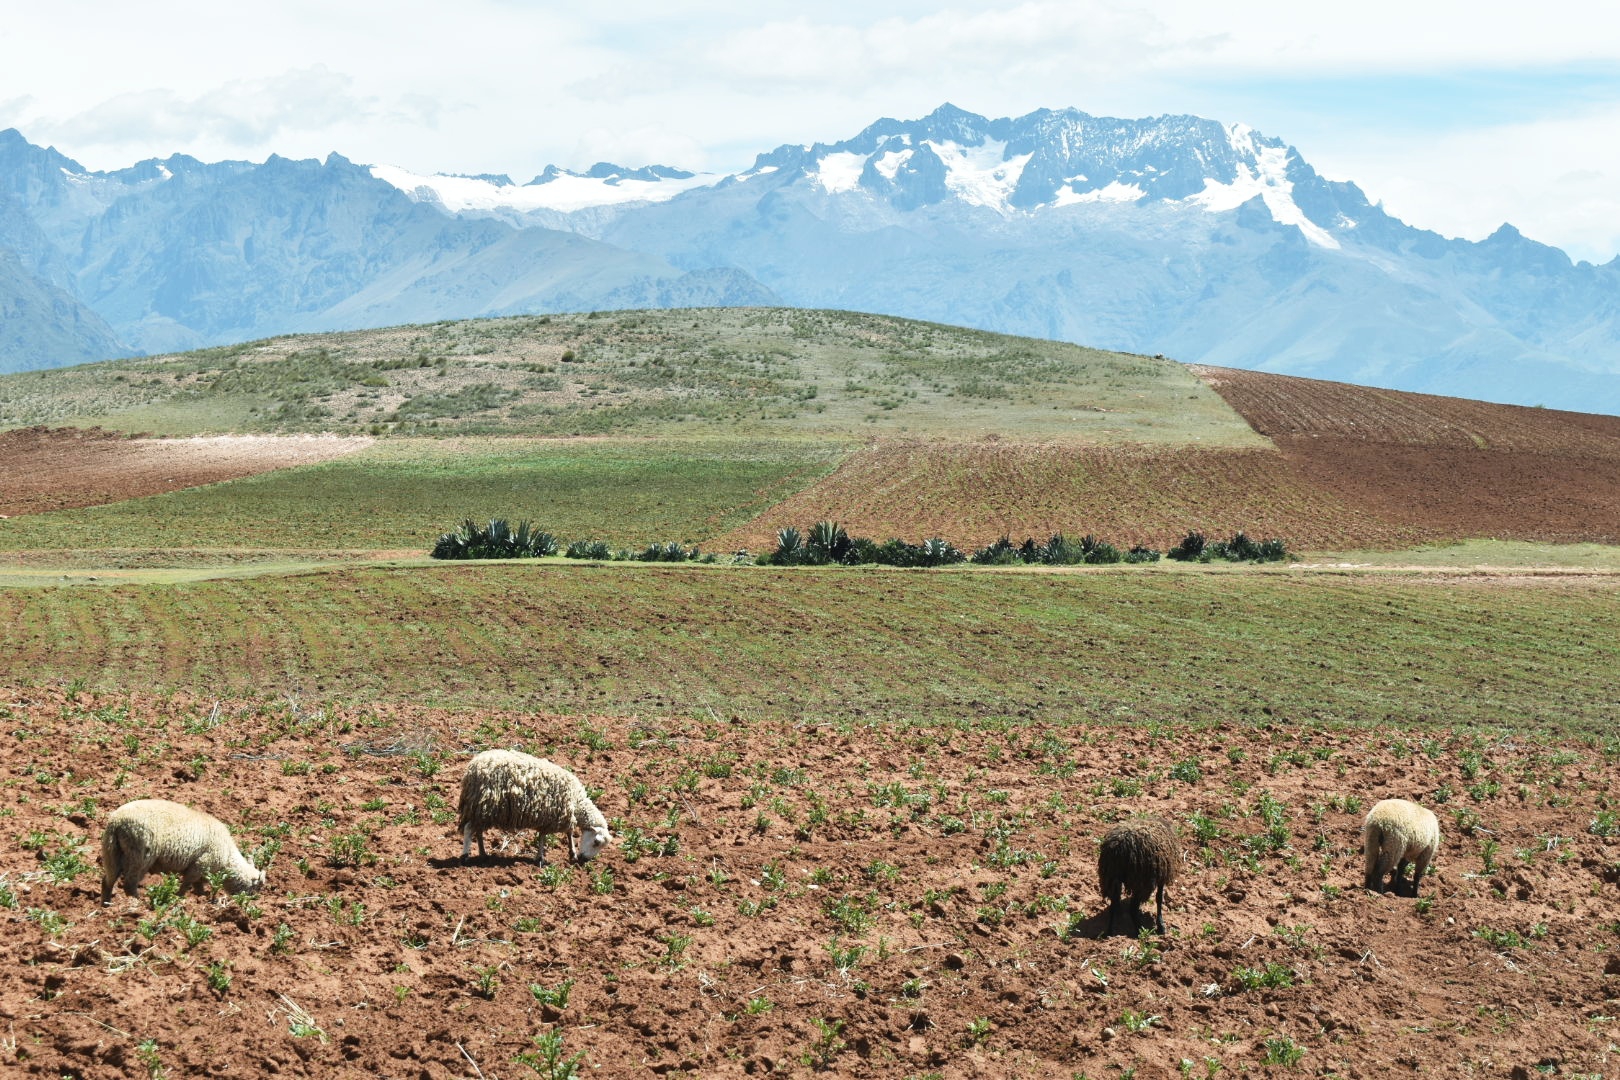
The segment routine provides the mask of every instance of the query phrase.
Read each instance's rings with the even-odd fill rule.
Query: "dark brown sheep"
[[[1165,887],[1175,881],[1181,869],[1182,860],[1179,842],[1170,824],[1161,817],[1145,816],[1130,819],[1116,825],[1105,834],[1098,855],[1098,874],[1101,893],[1109,900],[1108,935],[1114,932],[1116,919],[1123,904],[1122,894],[1129,897],[1133,911],[1138,913],[1150,894],[1156,895],[1157,906],[1155,924],[1158,934],[1164,934],[1163,909]]]

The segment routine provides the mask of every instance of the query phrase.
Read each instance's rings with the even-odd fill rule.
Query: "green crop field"
[[[0,591],[0,623],[8,627],[0,683],[82,679],[95,688],[152,687],[222,695],[289,694],[347,702],[406,700],[451,706],[537,708],[566,713],[740,715],[809,720],[957,722],[989,717],[1084,721],[1387,722],[1403,726],[1471,724],[1606,731],[1620,718],[1611,674],[1620,668],[1620,584],[1611,578],[1506,589],[1498,584],[1253,571],[1031,572],[591,566],[533,562],[352,569],[185,584]]]
[[[0,527],[0,552],[127,550],[415,550],[425,554],[437,536],[466,517],[528,519],[569,539],[597,537],[622,546],[669,540],[694,543],[728,530],[836,466],[844,448],[819,442],[749,440],[557,440],[471,439],[388,439],[365,451],[335,461],[101,506],[16,518]]]

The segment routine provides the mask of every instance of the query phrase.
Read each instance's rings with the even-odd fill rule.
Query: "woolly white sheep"
[[[1378,802],[1368,813],[1363,830],[1365,862],[1365,888],[1382,894],[1388,888],[1397,895],[1416,896],[1419,883],[1439,848],[1440,834],[1436,816],[1426,808],[1407,800],[1390,799]],[[1406,863],[1413,864],[1414,872],[1409,888],[1403,881],[1403,870]]]
[[[101,904],[109,904],[114,882],[121,879],[126,894],[134,896],[142,879],[151,872],[180,874],[184,888],[200,888],[208,874],[222,874],[227,892],[256,892],[265,881],[265,874],[242,855],[225,824],[208,814],[167,800],[145,799],[125,803],[110,815],[101,838],[102,877]]]
[[[1114,826],[1104,836],[1098,854],[1099,889],[1109,901],[1107,933],[1113,934],[1117,916],[1128,897],[1133,911],[1138,912],[1149,895],[1156,895],[1155,929],[1163,936],[1165,929],[1162,914],[1165,887],[1175,881],[1181,871],[1182,859],[1179,842],[1170,824],[1161,817],[1145,816],[1128,819]]]
[[[514,751],[498,749],[479,753],[469,763],[462,778],[457,823],[463,838],[462,862],[468,862],[472,841],[476,836],[480,858],[486,857],[483,832],[492,828],[510,831],[533,828],[537,833],[536,863],[544,863],[545,836],[560,832],[566,837],[571,860],[582,863],[595,857],[611,839],[605,817],[590,800],[581,781],[574,774],[550,761]],[[581,831],[577,849],[573,829]]]

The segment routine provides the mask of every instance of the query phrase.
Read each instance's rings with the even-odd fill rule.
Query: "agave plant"
[[[1255,558],[1259,561],[1280,561],[1287,558],[1287,552],[1283,541],[1279,539],[1268,539],[1261,542],[1258,546],[1258,553]]]
[[[1083,561],[1089,564],[1099,564],[1116,563],[1121,561],[1122,556],[1115,546],[1105,541],[1100,540],[1088,534],[1081,540],[1081,548],[1084,554]]]
[[[555,536],[542,530],[536,530],[527,520],[521,521],[515,531],[506,519],[492,519],[482,526],[468,517],[454,531],[441,535],[432,550],[432,557],[444,559],[480,559],[543,556],[557,553],[558,542]]]
[[[808,552],[817,562],[840,562],[847,555],[851,547],[851,541],[845,529],[834,521],[825,520],[816,523],[810,530],[807,544]]]
[[[1078,543],[1069,539],[1063,533],[1056,533],[1050,537],[1046,544],[1040,550],[1040,561],[1049,565],[1072,565],[1085,561],[1086,552],[1085,543],[1094,539],[1089,536]]]
[[[613,558],[613,552],[609,545],[603,541],[595,539],[589,540],[578,540],[569,544],[565,551],[565,557],[575,559],[607,560]]]
[[[984,565],[1009,565],[1024,562],[1020,555],[1020,549],[1012,544],[1009,537],[1005,535],[986,547],[977,550],[969,557],[972,563]]]
[[[924,565],[933,566],[944,565],[963,561],[964,555],[947,541],[937,537],[928,539],[922,546]]]
[[[802,536],[797,528],[789,525],[777,531],[777,548],[770,561],[778,565],[791,565],[802,561],[805,551]]]
[[[1195,530],[1190,532],[1176,545],[1166,553],[1168,558],[1179,561],[1196,561],[1200,559],[1207,545],[1207,539],[1203,533]]]

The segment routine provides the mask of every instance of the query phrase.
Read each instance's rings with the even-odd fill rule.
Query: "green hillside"
[[[1207,445],[1262,445],[1230,408],[1182,365],[1167,361],[893,318],[844,312],[779,309],[705,309],[524,317],[279,338],[184,354],[133,359],[0,377],[0,429],[36,425],[87,425],[171,435],[217,432],[321,432],[386,434],[693,435],[847,438],[889,434],[1028,437]]]

